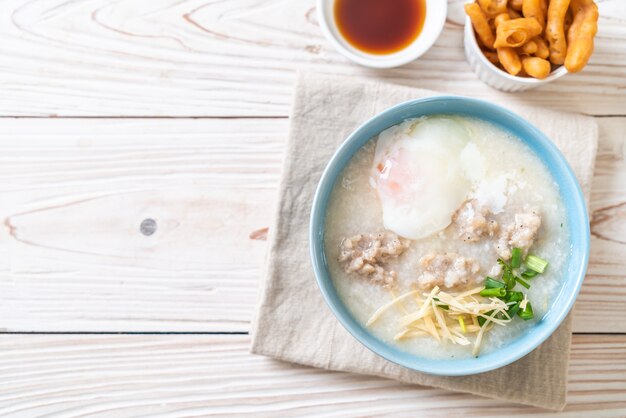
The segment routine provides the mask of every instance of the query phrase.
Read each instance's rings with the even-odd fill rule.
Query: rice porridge
[[[378,338],[407,352],[429,358],[465,358],[490,352],[508,343],[546,313],[560,286],[561,272],[570,253],[567,220],[557,185],[538,157],[520,140],[490,123],[470,118],[441,115],[409,120],[388,129],[372,139],[356,153],[338,178],[330,197],[325,224],[325,250],[329,271],[340,298],[357,321]]]

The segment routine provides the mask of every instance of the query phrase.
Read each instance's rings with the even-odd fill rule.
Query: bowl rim
[[[589,218],[583,193],[574,173],[564,157],[553,143],[536,127],[518,115],[498,105],[482,100],[459,96],[436,96],[411,100],[395,105],[372,117],[352,132],[337,149],[326,166],[320,179],[314,196],[309,223],[309,250],[316,281],[326,303],[344,328],[357,340],[369,350],[389,361],[412,370],[434,375],[459,376],[482,373],[508,365],[528,354],[550,337],[569,313],[579,293],[585,276],[589,258],[590,237]],[[439,102],[445,104],[455,100],[464,106],[477,106],[506,118],[528,132],[554,166],[552,167],[534,150],[561,188],[565,185],[567,190],[560,191],[566,209],[572,209],[581,219],[567,219],[570,232],[570,253],[566,267],[571,269],[564,278],[564,283],[572,282],[567,286],[563,285],[544,316],[520,336],[508,343],[513,348],[509,350],[499,349],[478,357],[450,360],[433,360],[410,354],[378,339],[355,320],[338,297],[326,266],[323,235],[324,231],[328,198],[338,177],[348,161],[372,136],[362,137],[388,114],[398,118],[391,126],[409,118],[420,117],[420,113],[405,117],[405,111],[413,106],[427,105]],[[573,234],[576,233],[581,247],[574,258]],[[561,309],[553,312],[560,297],[564,298]],[[355,142],[359,145],[351,151]],[[528,146],[527,140],[519,138]],[[495,124],[505,129],[503,125]]]
[[[481,50],[476,39],[475,33],[469,16],[465,16],[465,25],[464,36],[468,37],[474,52],[477,52],[478,58],[483,65],[491,70],[499,76],[516,83],[534,86],[548,83],[560,78],[569,73],[565,66],[563,65],[554,70],[544,79],[539,79],[532,77],[524,77],[514,76],[499,68],[488,60],[484,55]]]
[[[324,36],[340,54],[356,63],[367,67],[381,69],[399,67],[415,60],[428,51],[434,44],[439,37],[444,27],[446,19],[448,6],[446,1],[438,0],[425,0],[427,6],[427,10],[424,24],[423,33],[429,18],[428,7],[434,5],[438,8],[440,13],[439,20],[432,23],[436,30],[431,34],[429,34],[430,40],[424,41],[424,37],[420,35],[410,44],[401,50],[391,54],[380,55],[368,53],[363,51],[356,52],[346,46],[337,38],[328,21],[325,11],[327,2],[337,0],[316,0],[316,12],[318,21],[321,29]],[[424,43],[421,48],[410,49],[421,42]]]

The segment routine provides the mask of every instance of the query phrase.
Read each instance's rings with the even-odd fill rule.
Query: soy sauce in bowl
[[[391,54],[402,50],[412,44],[420,34],[423,28],[426,14],[426,7],[425,0],[335,0],[334,7],[334,17],[337,28],[346,41],[355,48],[366,53],[380,55]]]

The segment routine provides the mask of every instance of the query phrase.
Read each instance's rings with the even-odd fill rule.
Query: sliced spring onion
[[[508,291],[505,298],[506,302],[518,302],[523,300],[523,293],[518,291]]]
[[[435,297],[433,297],[433,300],[438,303],[435,305],[441,309],[445,310],[449,310],[449,305],[442,303],[441,302],[439,298]]]
[[[521,275],[523,278],[528,279],[535,277],[538,273],[536,271],[528,269],[529,270],[524,271]]]
[[[515,269],[520,267],[522,259],[522,250],[519,248],[513,248],[511,252],[512,255],[511,260],[511,267]]]
[[[538,257],[533,255],[529,255],[526,259],[525,262],[526,266],[530,269],[535,271],[538,273],[543,273],[548,264],[548,262]]]
[[[530,287],[530,284],[529,284],[525,281],[519,277],[515,276],[514,275],[514,280],[521,285],[527,289],[531,288]]]
[[[501,258],[498,258],[497,261],[504,269],[510,268],[508,264],[508,263]]]
[[[505,284],[507,290],[512,290],[515,285],[515,279],[510,265],[503,260],[502,258],[498,258],[497,261],[502,267],[503,271],[502,276],[502,280]]]
[[[482,327],[486,321],[488,319],[484,318],[486,317],[480,316],[477,318],[479,326]],[[492,311],[485,312],[484,316],[490,317],[494,312],[494,310],[490,310]]]
[[[485,281],[485,288],[489,289],[496,288],[505,288],[505,283],[496,280],[490,277],[487,277]]]
[[[516,302],[516,303],[508,308],[507,313],[512,319],[518,312],[520,308],[520,302]]]
[[[506,289],[502,288],[486,288],[480,292],[480,296],[487,297],[504,297],[506,294]]]
[[[505,270],[504,274],[503,275],[503,280],[506,284],[506,289],[508,290],[512,290],[515,286],[516,280],[515,282],[515,277],[510,270]]]
[[[535,316],[534,315],[531,303],[527,301],[526,305],[523,310],[519,311],[518,314],[522,319],[526,321],[531,319]]]

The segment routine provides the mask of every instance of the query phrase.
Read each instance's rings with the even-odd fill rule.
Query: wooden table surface
[[[490,89],[477,79],[465,61],[462,46],[462,1],[451,1],[445,30],[433,48],[418,61],[394,70],[369,70],[346,61],[321,37],[312,0],[163,0],[155,1],[125,0],[5,0],[0,3],[0,213],[3,225],[0,234],[0,417],[154,416],[161,417],[224,415],[282,416],[308,414],[324,416],[374,415],[393,412],[400,416],[556,416],[539,409],[429,388],[410,386],[379,378],[323,371],[279,362],[248,353],[250,317],[253,313],[265,249],[262,229],[269,224],[287,135],[292,86],[297,68],[365,77],[484,98],[505,97],[512,102],[580,112],[596,117],[601,131],[591,202],[592,247],[590,268],[577,304],[569,376],[569,405],[559,416],[626,416],[626,0],[599,0],[601,17],[595,52],[587,69],[531,92],[507,94]]]

